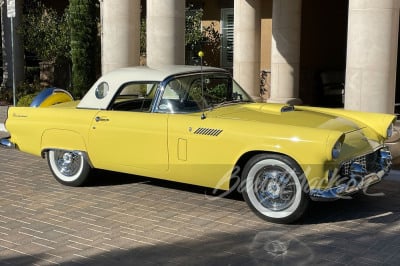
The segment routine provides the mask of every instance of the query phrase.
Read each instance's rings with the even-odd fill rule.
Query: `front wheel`
[[[87,179],[89,175],[91,168],[83,155],[83,153],[78,151],[56,150],[49,150],[47,156],[47,160],[50,168],[54,176],[57,181],[64,185],[71,186],[81,186]]]
[[[266,220],[277,223],[291,223],[297,220],[304,214],[309,202],[309,198],[305,192],[308,186],[302,170],[293,160],[282,155],[270,154],[260,154],[251,158],[246,164],[243,170],[242,177],[242,187],[244,199],[250,207],[257,215]]]

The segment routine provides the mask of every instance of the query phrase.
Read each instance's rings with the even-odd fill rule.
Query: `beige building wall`
[[[261,2],[261,53],[260,64],[261,70],[270,70],[271,66],[271,54],[272,32],[272,0],[265,0]]]
[[[268,0],[266,1],[262,1],[261,6],[261,44],[260,46],[261,50],[260,67],[260,71],[264,70],[269,72],[265,78],[265,84],[263,88],[265,92],[262,96],[263,101],[267,101],[270,97],[271,87],[271,59],[272,37],[272,0]]]

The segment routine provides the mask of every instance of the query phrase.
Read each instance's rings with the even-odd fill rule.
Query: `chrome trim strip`
[[[1,138],[0,141],[0,147],[3,148],[12,149],[16,149],[16,145],[9,140],[10,138],[11,137],[7,137],[5,138]]]

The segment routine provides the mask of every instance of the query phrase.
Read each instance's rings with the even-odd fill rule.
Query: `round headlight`
[[[391,123],[387,130],[387,138],[389,138],[393,135],[393,131],[394,127],[393,123]]]
[[[333,159],[337,159],[339,157],[342,147],[342,141],[340,140],[338,140],[335,144],[333,148],[332,149],[332,157]]]

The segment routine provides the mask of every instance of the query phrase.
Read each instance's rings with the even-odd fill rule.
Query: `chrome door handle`
[[[98,115],[95,119],[96,122],[105,121],[109,121],[109,119],[104,117],[99,117]]]

